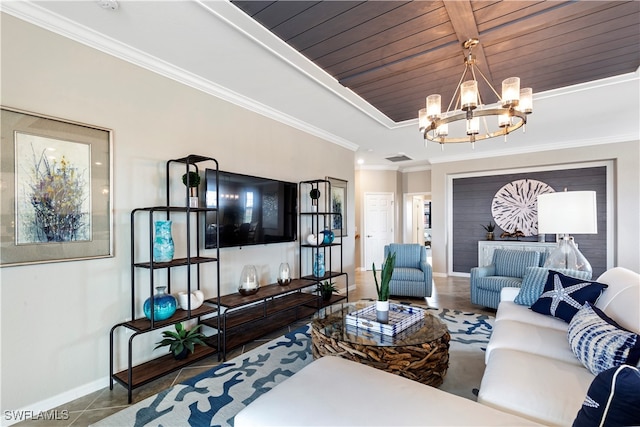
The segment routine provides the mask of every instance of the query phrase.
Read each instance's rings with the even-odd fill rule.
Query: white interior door
[[[364,214],[364,268],[371,271],[374,261],[376,264],[376,268],[381,265],[384,260],[384,246],[394,241],[394,197],[393,193],[365,193]]]
[[[413,196],[413,204],[412,227],[413,232],[412,235],[412,243],[417,243],[424,246],[424,198],[421,196]]]

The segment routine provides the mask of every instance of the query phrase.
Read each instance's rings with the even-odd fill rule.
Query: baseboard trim
[[[6,412],[18,414],[25,416],[28,414],[38,414],[52,410],[54,408],[60,407],[67,403],[102,389],[109,386],[109,377],[104,377],[94,381],[56,395],[38,402],[28,405],[16,410],[3,408],[2,422],[2,426],[10,426],[26,419],[18,419],[18,415],[13,419],[7,420]]]
[[[470,277],[470,273],[452,272],[448,274],[451,276],[458,277],[464,277],[468,278]]]

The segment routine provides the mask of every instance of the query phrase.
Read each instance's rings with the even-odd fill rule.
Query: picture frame
[[[331,177],[326,177],[326,179],[330,184],[331,190],[330,199],[331,212],[340,212],[340,215],[331,215],[330,219],[331,229],[334,233],[336,237],[345,237],[348,235],[347,228],[347,207],[348,195],[347,191],[348,185],[348,181]]]
[[[112,201],[112,131],[108,129],[20,110],[0,105],[1,140],[0,145],[3,159],[0,163],[2,215],[0,225],[0,267],[112,257],[114,255]]]

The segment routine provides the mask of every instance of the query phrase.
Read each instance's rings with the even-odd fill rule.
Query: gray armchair
[[[391,244],[384,247],[385,260],[389,254],[395,252],[396,254],[395,265],[390,284],[390,294],[396,296],[423,297],[430,297],[432,293],[432,269],[431,265],[427,263],[426,251],[425,247],[419,244]]]

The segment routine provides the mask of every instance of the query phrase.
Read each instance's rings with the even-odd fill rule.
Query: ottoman
[[[336,357],[328,356],[316,360],[251,403],[237,414],[234,420],[235,427],[264,426],[409,426],[413,425],[428,426],[474,426],[481,425],[504,426],[522,426],[539,425],[532,422],[445,392],[432,387],[355,362]]]

